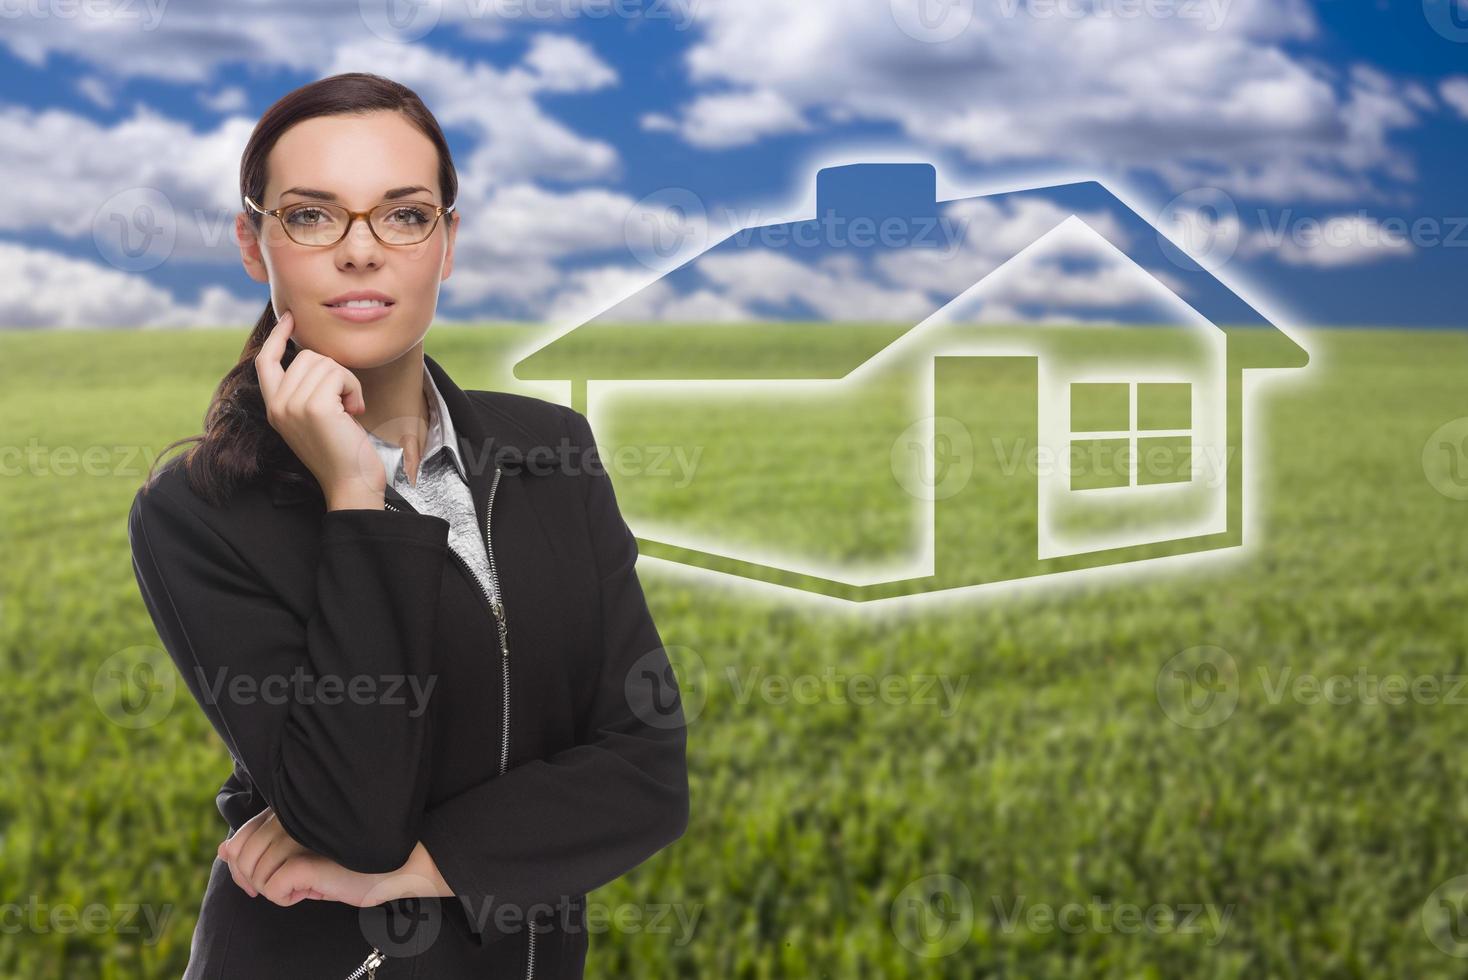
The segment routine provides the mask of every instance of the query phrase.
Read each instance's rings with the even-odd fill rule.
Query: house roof
[[[1309,361],[1307,352],[1097,181],[1082,182],[937,202],[935,170],[930,164],[857,164],[822,169],[817,176],[817,218],[741,229],[595,317],[537,349],[514,366],[516,378],[633,380],[830,379],[844,377],[993,271],[996,242],[1002,242],[1001,264],[1076,215],[1225,334],[1248,331],[1246,367],[1300,367]],[[738,282],[745,295],[786,299],[799,293],[802,277],[819,275],[824,270],[844,270],[852,295],[821,298],[853,315],[824,321],[800,303],[758,305],[743,322],[700,321],[696,314],[682,322],[647,321],[647,311],[670,296],[711,298],[710,284]],[[915,285],[863,294],[861,288],[880,277],[900,282],[906,277]],[[902,234],[857,236],[858,228],[896,228]]]

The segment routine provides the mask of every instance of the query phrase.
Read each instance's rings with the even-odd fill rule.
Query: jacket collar
[[[497,460],[522,458],[536,438],[512,417],[498,407],[477,402],[455,383],[441,365],[425,352],[424,361],[448,411],[459,450],[459,457],[467,476],[479,519],[483,522],[486,504],[497,469]],[[313,478],[296,485],[274,478],[268,487],[271,499],[276,506],[289,506],[312,499],[325,506],[319,486]],[[512,466],[506,469],[503,478],[507,480],[535,472],[534,468]]]

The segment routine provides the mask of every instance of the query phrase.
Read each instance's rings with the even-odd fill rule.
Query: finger
[[[244,848],[262,825],[273,819],[275,813],[269,806],[249,819],[223,842],[218,849],[220,854],[229,864],[232,876],[238,885],[253,896],[256,891],[239,863],[239,857]]]
[[[299,390],[303,380],[326,358],[317,352],[303,349],[299,352],[285,372],[275,392],[276,404],[283,408],[289,404]]]
[[[308,887],[310,883],[297,862],[287,861],[270,876],[269,880],[260,883],[259,893],[278,906],[294,904],[293,895],[297,891]]]
[[[248,880],[239,870],[233,862],[227,862],[227,866],[230,872],[231,876],[237,887],[252,897],[255,897],[256,891]]]
[[[324,378],[329,378],[338,367],[336,361],[319,354],[304,371],[285,401],[285,406],[292,416],[299,417],[304,416]]]
[[[309,855],[296,854],[290,857],[264,882],[260,886],[260,893],[276,904],[283,905],[293,904],[301,898],[307,890],[316,887],[317,870]]]
[[[294,853],[298,850],[293,840],[283,834],[275,838],[260,857],[253,870],[250,880],[258,886],[263,885],[286,861]]]
[[[263,880],[257,871],[260,860],[282,831],[278,823],[272,819],[268,823],[262,824],[242,847],[236,863],[247,879],[258,889]]]
[[[238,858],[241,849],[262,822],[263,810],[261,814],[251,818],[229,836],[222,844],[225,858],[233,862]]]
[[[309,409],[313,408],[322,412],[326,412],[334,408],[350,412],[349,400],[354,403],[360,399],[360,385],[352,372],[335,361],[328,361],[329,369],[313,379],[316,388],[307,396],[306,404]]]
[[[269,401],[285,372],[281,363],[287,348],[287,342],[293,330],[294,322],[293,314],[288,310],[277,318],[276,322],[256,356],[256,369],[263,395]]]
[[[347,368],[343,367],[344,376],[342,380],[340,391],[344,408],[349,414],[357,415],[365,411],[365,398],[360,381],[354,372]]]

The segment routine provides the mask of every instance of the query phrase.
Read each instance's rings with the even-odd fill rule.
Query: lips
[[[395,300],[387,294],[374,290],[357,290],[341,294],[326,301],[323,305],[330,307],[338,307],[368,309],[390,307],[395,304]]]

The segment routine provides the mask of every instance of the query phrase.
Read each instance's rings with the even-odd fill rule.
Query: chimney
[[[863,163],[823,168],[817,174],[817,220],[835,219],[847,221],[860,216],[880,223],[885,218],[896,217],[906,219],[936,217],[936,169],[930,163]]]

